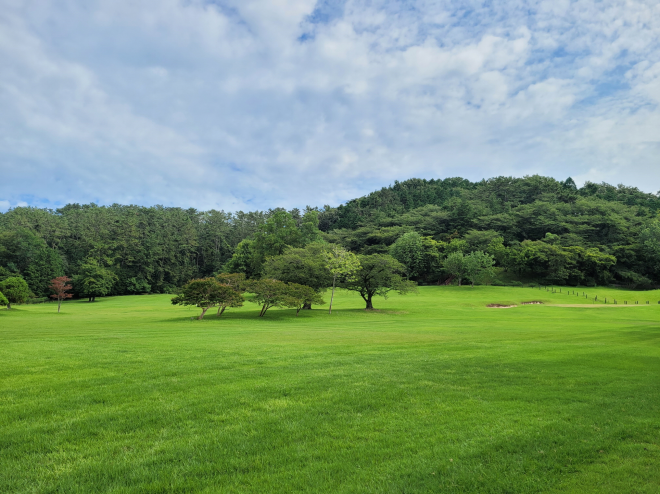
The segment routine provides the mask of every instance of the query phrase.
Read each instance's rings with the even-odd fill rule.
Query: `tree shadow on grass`
[[[208,321],[215,322],[222,324],[223,321],[262,321],[265,325],[269,322],[280,324],[285,323],[289,324],[316,319],[332,320],[333,316],[337,318],[343,316],[358,316],[375,317],[382,316],[405,315],[410,313],[407,311],[395,308],[385,309],[366,310],[361,308],[343,309],[333,310],[333,314],[328,314],[328,308],[321,308],[309,310],[301,310],[297,316],[294,309],[270,309],[263,317],[259,317],[259,308],[255,310],[249,310],[237,311],[227,310],[222,316],[218,317],[215,312],[209,311],[202,320],[197,319],[201,310],[190,310],[190,315],[181,317],[180,315],[159,320],[159,322],[194,322],[203,323]]]

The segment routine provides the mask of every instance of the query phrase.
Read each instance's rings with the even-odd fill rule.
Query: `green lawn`
[[[605,306],[580,297],[525,288],[491,287],[422,287],[419,294],[374,301],[380,311],[367,313],[359,296],[339,292],[331,317],[323,309],[301,312],[273,309],[262,319],[253,303],[217,318],[211,311],[204,321],[190,321],[198,310],[171,306],[167,295],[106,298],[91,304],[81,301],[66,302],[58,316],[55,303],[0,311],[0,492],[50,493],[133,492],[277,492],[382,493],[455,492],[514,493],[543,492],[660,493],[660,293],[588,289],[589,295],[641,304]],[[514,304],[537,300],[547,303],[506,309],[486,309],[487,303]],[[568,304],[592,304],[588,307],[549,306]]]

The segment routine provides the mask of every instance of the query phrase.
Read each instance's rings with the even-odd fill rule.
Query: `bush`
[[[29,304],[38,304],[48,302],[51,300],[47,297],[35,297],[37,298],[32,298],[28,299],[26,303]]]
[[[494,286],[504,286],[508,285],[504,282],[498,279],[496,279],[492,281],[491,285]]]

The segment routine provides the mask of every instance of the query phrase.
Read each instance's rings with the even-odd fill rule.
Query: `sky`
[[[137,0],[0,0],[0,211],[23,205],[54,208],[71,203],[164,205],[233,211],[335,205],[407,178],[443,178],[459,176],[473,180],[499,176],[549,175],[556,178],[630,185],[652,193],[660,191],[660,2],[653,0]]]

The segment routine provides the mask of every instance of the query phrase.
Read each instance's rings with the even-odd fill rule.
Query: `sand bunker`
[[[546,306],[551,307],[564,307],[587,308],[610,308],[633,307],[639,307],[644,306],[641,304],[637,305],[633,304],[626,304],[628,305],[620,304],[606,304],[608,305],[602,304],[546,304]]]
[[[528,302],[522,302],[521,306],[522,305],[541,305],[544,303],[540,301],[530,301]]]
[[[490,304],[486,307],[491,308],[513,308],[517,306],[515,305],[508,305],[494,304]]]

